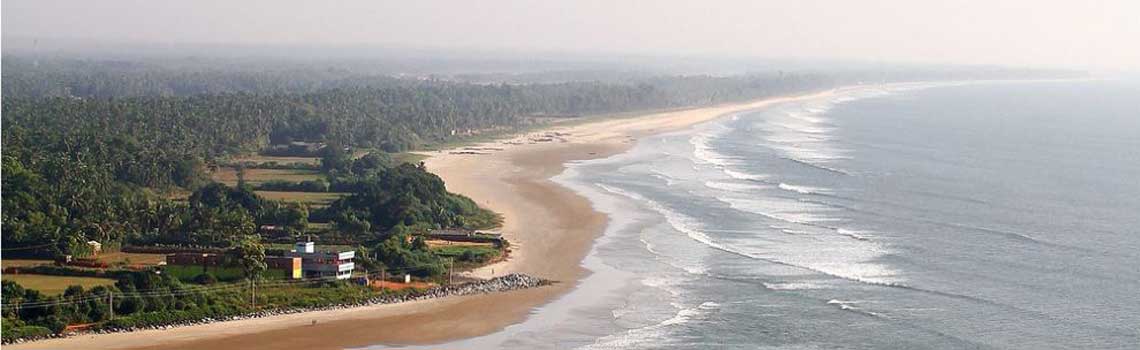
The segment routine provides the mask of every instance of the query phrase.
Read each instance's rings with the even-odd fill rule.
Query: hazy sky
[[[527,50],[602,53],[690,54],[784,58],[813,58],[950,63],[979,63],[1086,68],[1140,68],[1140,0],[842,0],[624,1],[610,0],[560,1],[475,1],[467,0],[337,1],[289,0],[241,1],[5,0],[1,3],[4,37],[87,38],[98,40],[172,43],[381,45],[438,48]]]

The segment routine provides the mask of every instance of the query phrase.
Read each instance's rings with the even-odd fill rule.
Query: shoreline
[[[454,154],[447,150],[420,153],[431,156],[425,162],[427,168],[445,181],[449,191],[466,195],[480,205],[504,216],[503,235],[513,244],[509,259],[468,272],[471,276],[483,278],[519,273],[560,282],[545,287],[490,294],[450,297],[403,303],[303,313],[181,327],[172,329],[106,334],[89,334],[11,345],[13,349],[97,348],[110,349],[231,349],[258,348],[293,349],[338,349],[376,345],[430,345],[490,334],[526,320],[533,311],[576,288],[590,272],[581,265],[595,241],[604,231],[609,219],[595,209],[588,199],[550,179],[564,171],[568,162],[604,158],[627,151],[643,136],[679,130],[732,113],[762,108],[779,103],[828,96],[841,89],[795,95],[771,97],[748,102],[648,113],[633,117],[604,119],[569,125],[552,125],[537,132],[468,146],[494,148],[492,152],[476,154]],[[531,142],[536,135],[557,135],[551,141]]]

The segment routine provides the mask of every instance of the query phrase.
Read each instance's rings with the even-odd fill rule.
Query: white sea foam
[[[823,113],[810,113],[806,114],[792,111],[793,112],[786,112],[786,116],[791,118],[793,124],[802,126],[807,125],[819,125],[826,124],[829,120],[820,116]]]
[[[761,146],[767,146],[780,151],[788,158],[804,162],[822,162],[820,163],[812,163],[812,165],[819,165],[829,161],[847,159],[852,159],[846,154],[850,151],[833,148],[827,145],[815,143],[802,142],[793,144],[773,143],[764,144]]]
[[[797,122],[785,119],[781,121],[769,121],[767,124],[785,129],[791,132],[798,133],[821,134],[827,134],[836,129],[828,127],[817,126],[811,123]]]
[[[727,168],[723,168],[722,171],[727,175],[733,178],[743,180],[760,181],[769,177],[767,175],[759,174],[754,174],[738,171],[731,169]]]
[[[673,316],[658,323],[599,338],[594,343],[578,348],[582,349],[622,349],[643,346],[658,347],[651,344],[662,340],[672,327],[685,324],[694,319],[706,317],[706,315],[719,309],[719,304],[712,302],[705,302],[695,307],[690,307],[677,303],[670,303],[677,311]]]
[[[695,162],[711,165],[719,169],[732,178],[743,180],[759,181],[768,177],[762,174],[753,174],[730,168],[740,162],[734,157],[727,156],[715,151],[711,145],[711,140],[728,129],[723,126],[718,126],[719,129],[698,133],[690,137],[689,141],[693,148],[693,154]]]
[[[658,170],[654,169],[650,175],[651,176],[657,178],[666,182],[666,185],[671,187],[678,183],[677,179],[665,173]]]
[[[812,162],[814,161],[793,157],[782,157],[785,159],[795,162],[822,170],[842,175],[851,175],[851,173],[845,170],[821,164],[818,162]]]
[[[679,304],[673,304],[674,307],[680,309],[675,316],[669,319],[663,321],[658,325],[664,326],[680,324],[686,323],[692,318],[701,314],[701,310],[698,308],[686,308]]]
[[[646,206],[663,215],[673,228],[684,233],[690,238],[712,248],[748,257],[817,272],[832,276],[865,283],[881,285],[899,285],[894,271],[882,265],[870,262],[883,254],[883,250],[876,245],[849,240],[845,241],[830,240],[818,235],[807,229],[795,230],[805,234],[803,239],[779,242],[758,237],[717,240],[705,233],[694,219],[666,208],[653,201],[648,201],[635,194],[625,193],[632,199],[642,201]],[[806,228],[821,226],[815,221],[826,221],[833,220],[818,214],[795,213],[790,208],[784,208],[785,213],[775,215],[767,213],[778,220],[784,219],[791,223],[804,222],[810,225]],[[819,208],[808,203],[793,201],[778,201],[762,202],[752,201],[753,209],[765,207],[778,207],[780,203],[794,205],[808,205],[800,208]],[[719,199],[732,201],[729,197]]]
[[[667,223],[676,230],[685,234],[689,237],[706,245],[723,250],[725,248],[716,243],[706,234],[700,231],[696,220],[686,215],[677,212],[663,206],[657,202],[634,193],[610,186],[599,184],[600,187],[609,192],[621,195],[644,204],[644,205],[665,217]]]
[[[821,114],[826,113],[829,109],[830,111],[830,107],[823,105],[825,106],[811,107],[806,107],[805,110],[806,111],[812,114]]]
[[[875,312],[869,311],[856,307],[855,304],[861,303],[858,301],[847,301],[831,299],[826,304],[837,306],[840,310],[855,312],[864,315],[878,317],[883,316],[880,314]]]
[[[726,191],[737,192],[748,192],[770,188],[767,186],[750,183],[744,183],[721,181],[716,181],[711,180],[705,181],[704,185],[709,188]]]
[[[719,134],[719,132],[713,131],[694,134],[689,140],[690,144],[694,147],[693,154],[695,160],[720,167],[724,167],[734,163],[732,157],[727,157],[713,150],[711,144],[711,140]]]
[[[796,185],[792,185],[782,182],[777,185],[781,189],[798,193],[803,194],[829,194],[830,190],[820,187],[802,186]]]
[[[863,231],[849,230],[847,229],[839,228],[835,230],[838,234],[850,237],[854,239],[862,241],[866,241],[870,240],[870,237],[866,235],[869,232]]]
[[[699,225],[695,219],[671,210],[650,199],[644,197],[638,194],[618,188],[601,184],[597,184],[599,187],[608,192],[625,197],[645,205],[652,210],[665,217],[667,223],[674,229],[685,234],[690,237],[703,237],[708,240],[707,235],[698,230]],[[667,260],[666,263],[683,270],[691,274],[705,274],[707,268],[702,264],[681,264],[677,261],[673,260]],[[650,252],[658,256],[662,256],[660,252],[654,250],[654,246],[645,239],[641,240]]]
[[[822,289],[826,287],[821,284],[808,282],[788,282],[778,283],[774,282],[770,283],[768,282],[762,283],[764,287],[770,290],[807,290]]]
[[[684,292],[676,286],[682,282],[675,276],[654,275],[644,278],[640,281],[644,286],[655,288],[666,291],[674,298],[681,296]]]
[[[795,235],[807,235],[812,233],[809,231],[803,230],[785,229],[781,229],[780,231],[786,234]]]
[[[895,271],[874,261],[886,253],[882,246],[868,240],[854,240],[833,234],[840,228],[831,226],[842,220],[828,215],[839,210],[812,203],[780,198],[737,198],[719,195],[718,200],[729,204],[733,209],[762,216],[780,222],[772,225],[782,233],[782,240],[774,241],[757,237],[739,236],[723,237],[718,240],[705,235],[691,235],[691,237],[714,248],[753,258],[805,269],[840,278],[877,285],[899,285],[900,280]],[[845,229],[845,233],[859,233]]]
[[[832,134],[836,129],[827,117],[828,105],[822,105],[817,104],[799,110],[784,111],[780,113],[772,113],[752,126],[763,131],[763,140],[759,145],[777,151],[782,158],[806,165],[836,173],[843,174],[848,174],[834,165],[834,161],[849,159],[850,150],[839,147],[832,142]]]
[[[713,302],[709,301],[711,302],[704,302],[697,307],[703,310],[708,310],[719,309],[721,305],[719,303]]]
[[[759,215],[788,223],[818,226],[825,226],[820,223],[841,221],[841,219],[827,216],[828,213],[839,210],[814,203],[774,197],[743,198],[727,196],[715,196],[716,199],[727,204],[733,209],[740,211]]]

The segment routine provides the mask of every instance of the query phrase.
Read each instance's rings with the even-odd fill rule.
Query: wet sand
[[[519,272],[558,281],[554,286],[495,294],[446,298],[391,305],[384,305],[296,314],[158,330],[100,335],[88,335],[8,346],[12,349],[301,349],[340,349],[380,344],[391,345],[434,344],[489,334],[525,320],[534,309],[568,292],[588,273],[581,265],[593,242],[604,230],[608,218],[592,209],[589,200],[553,182],[549,178],[563,172],[566,162],[607,157],[628,150],[638,138],[658,133],[679,130],[729,113],[759,108],[776,103],[831,94],[824,92],[808,95],[766,99],[752,102],[656,113],[618,119],[607,119],[576,125],[553,126],[545,131],[481,145],[498,149],[479,155],[432,152],[426,163],[428,170],[443,178],[449,190],[466,195],[480,205],[504,215],[503,235],[512,243],[511,258],[469,273],[481,277]],[[547,132],[563,133],[550,142],[530,142]]]

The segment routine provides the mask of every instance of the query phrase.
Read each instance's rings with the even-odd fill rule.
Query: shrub
[[[18,326],[14,327],[4,326],[2,332],[2,338],[7,341],[22,338],[35,338],[44,337],[53,334],[52,330],[48,328],[40,326]]]
[[[212,273],[207,272],[198,275],[194,277],[193,281],[198,284],[207,285],[211,285],[217,283],[217,279]]]
[[[479,259],[479,255],[477,255],[474,251],[470,250],[466,250],[460,255],[459,259],[462,261],[474,262],[482,259]]]
[[[65,330],[68,323],[56,316],[53,315],[46,318],[42,324],[52,332],[56,334],[60,334]]]

